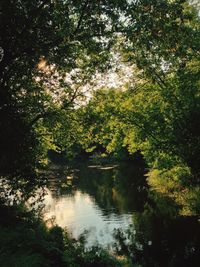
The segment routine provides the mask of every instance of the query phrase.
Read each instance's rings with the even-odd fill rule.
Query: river
[[[199,260],[200,250],[200,230],[198,218],[195,216],[179,216],[177,206],[167,198],[163,198],[159,196],[153,199],[146,182],[145,171],[144,167],[137,163],[129,162],[111,165],[97,165],[87,162],[83,164],[77,164],[75,168],[64,166],[52,165],[48,174],[49,180],[48,193],[45,198],[45,219],[67,229],[73,238],[77,238],[84,233],[86,238],[86,247],[97,245],[111,249],[118,244],[121,247],[119,239],[123,239],[119,233],[123,232],[124,234],[134,246],[128,245],[127,239],[125,242],[129,250],[136,252],[133,256],[145,262],[148,257],[147,267],[151,262],[161,264],[157,266],[167,266],[172,261],[183,266],[196,266],[194,261]],[[116,231],[120,228],[120,232]]]

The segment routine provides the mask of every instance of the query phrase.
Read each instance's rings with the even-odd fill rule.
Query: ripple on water
[[[118,228],[125,230],[132,222],[132,218],[131,214],[120,214],[114,213],[114,209],[106,210],[102,210],[95,202],[94,198],[85,193],[77,190],[74,195],[67,194],[59,198],[54,198],[50,190],[45,199],[45,219],[52,217],[56,218],[55,219],[55,223],[64,228],[67,228],[68,230],[74,238],[78,238],[85,231],[87,231],[86,240],[88,246],[96,245],[98,244],[105,247],[109,246],[114,242],[113,235],[113,231]]]

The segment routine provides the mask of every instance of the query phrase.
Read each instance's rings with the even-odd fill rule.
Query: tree
[[[88,80],[95,71],[97,64],[100,68],[109,64],[108,55],[112,41],[110,37],[112,32],[111,22],[117,19],[119,10],[124,7],[126,1],[116,1],[97,3],[88,0],[84,1],[77,1],[73,0],[65,1],[36,0],[32,1],[14,1],[10,0],[1,2],[0,30],[1,34],[0,41],[1,52],[0,73],[0,146],[1,150],[0,163],[0,172],[3,177],[22,177],[26,180],[31,181],[31,186],[35,183],[33,172],[37,164],[41,146],[41,133],[39,129],[46,128],[43,133],[55,125],[53,121],[58,120],[60,115],[63,121],[64,110],[73,108],[75,98],[80,97],[80,92],[77,88],[86,82],[86,75]],[[66,73],[72,73],[70,79],[74,79],[77,86],[73,87],[66,78]],[[53,123],[48,123],[51,117]]]

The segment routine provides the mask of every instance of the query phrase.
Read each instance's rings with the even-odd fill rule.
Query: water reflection
[[[94,198],[85,193],[80,192],[82,191],[77,190],[74,194],[67,194],[64,196],[62,196],[57,200],[53,198],[51,192],[49,191],[45,199],[46,209],[47,214],[45,219],[49,218],[54,217],[57,224],[62,227],[67,228],[68,232],[70,232],[74,238],[78,238],[86,229],[88,231],[87,236],[87,241],[88,245],[95,245],[99,244],[105,246],[105,247],[110,244],[114,241],[112,233],[114,229],[122,228],[125,231],[132,222],[132,214],[125,214],[117,215],[111,210],[106,212],[108,214],[105,216],[104,211],[99,208],[95,203]]]
[[[126,231],[132,222],[132,211],[142,209],[147,195],[145,180],[143,175],[144,169],[140,165],[123,165],[112,168],[107,167],[101,168],[93,168],[89,165],[80,165],[78,170],[68,171],[62,166],[53,172],[49,172],[50,181],[48,194],[45,199],[46,211],[45,219],[54,217],[56,223],[62,227],[66,227],[75,239],[85,231],[88,231],[87,237],[88,245],[95,245],[98,243],[104,246],[110,246],[113,241],[113,230],[121,228]],[[139,192],[140,197],[137,196]]]
[[[144,267],[165,266],[175,267],[177,266],[194,267],[199,266],[200,258],[200,223],[197,216],[179,216],[179,205],[165,194],[165,196],[149,191],[144,174],[144,167],[139,164],[131,163],[126,163],[114,168],[90,168],[87,164],[78,166],[77,170],[60,167],[52,172],[49,186],[49,193],[46,197],[46,209],[48,217],[55,216],[56,223],[63,227],[67,227],[68,231],[76,238],[86,230],[90,231],[87,239],[89,247],[98,243],[105,247],[111,245],[115,241],[115,247],[119,254],[125,254],[129,257],[133,264],[137,263]],[[115,231],[115,238],[112,236]]]
[[[146,205],[144,211],[141,213],[134,213],[133,218],[134,228],[130,228],[125,232],[116,231],[116,248],[119,254],[127,255],[131,260],[133,264],[137,263],[144,267],[154,266],[171,267],[175,267],[179,266],[184,267],[197,267],[200,263],[200,225],[198,219],[195,217],[169,217],[148,205]]]

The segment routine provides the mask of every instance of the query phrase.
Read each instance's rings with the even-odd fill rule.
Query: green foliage
[[[83,108],[84,126],[83,144],[87,147],[95,147],[98,143],[105,148],[107,152],[119,154],[124,147],[131,153],[138,151],[142,153],[150,168],[148,181],[152,188],[161,194],[170,196],[182,209],[181,214],[187,214],[198,213],[199,199],[197,195],[199,190],[200,160],[200,129],[199,119],[200,115],[199,66],[199,19],[198,10],[186,1],[137,1],[131,3],[125,12],[125,17],[120,29],[123,28],[125,36],[120,35],[118,42],[122,41],[120,50],[124,59],[137,65],[139,71],[135,68],[136,79],[128,83],[121,89],[101,89],[95,93],[87,106]]]
[[[0,44],[2,55],[0,63],[0,144],[1,151],[0,162],[0,175],[11,180],[15,177],[33,181],[31,186],[38,182],[34,172],[39,163],[44,165],[46,151],[51,148],[71,147],[74,141],[72,136],[78,125],[71,121],[74,116],[70,112],[83,96],[80,87],[86,84],[98,68],[109,67],[110,61],[110,48],[113,41],[111,37],[112,28],[107,26],[118,18],[118,12],[125,7],[125,1],[110,2],[103,5],[89,1],[54,1],[46,0],[22,1],[10,1],[1,2]]]
[[[124,100],[124,95],[120,90],[110,89],[103,89],[95,92],[93,97],[87,106],[82,108],[82,117],[84,127],[83,136],[83,146],[96,148],[94,146],[99,144],[106,149],[108,153],[115,152],[118,154],[123,148],[124,129],[126,126],[123,122],[119,120],[118,116],[121,102]]]
[[[33,177],[34,169],[40,164],[46,164],[45,154],[49,148],[61,152],[66,151],[67,157],[72,157],[77,148],[91,149],[100,144],[107,152],[119,155],[125,148],[131,153],[141,150],[149,165],[159,169],[181,163],[190,168],[194,178],[198,180],[200,160],[199,156],[200,132],[198,121],[199,113],[199,21],[198,10],[186,1],[129,1],[110,1],[101,5],[95,2],[61,1],[35,1],[30,4],[26,1],[2,1],[2,16],[0,45],[3,50],[3,56],[0,65],[1,80],[0,111],[1,122],[0,127],[2,155],[0,159],[1,175],[13,177]],[[102,89],[95,93],[88,105],[78,110],[78,106],[86,97],[81,90],[99,69],[106,71],[112,66],[111,53],[112,47],[128,64],[135,64],[140,71],[135,70],[136,81],[131,81],[120,90],[110,90]]]
[[[188,167],[183,166],[175,166],[170,169],[165,169],[160,170],[160,171],[156,169],[152,170],[148,173],[148,182],[152,190],[157,192],[161,197],[170,197],[179,207],[179,213],[182,215],[198,215],[200,206],[199,205],[199,197],[200,187],[191,185],[192,175]]]
[[[0,65],[0,174],[3,192],[0,197],[9,200],[12,194],[17,195],[20,191],[28,195],[33,188],[42,185],[34,170],[45,164],[47,151],[52,149],[60,153],[64,151],[68,157],[72,157],[82,149],[92,152],[99,148],[105,152],[120,156],[125,150],[132,154],[138,150],[142,153],[150,168],[147,180],[154,190],[174,200],[182,209],[182,214],[186,215],[199,212],[199,203],[200,147],[200,100],[199,81],[200,71],[199,57],[200,41],[199,12],[188,0],[167,0],[157,1],[153,0],[129,1],[78,1],[74,0],[60,1],[41,0],[27,1],[6,1],[1,2],[0,47],[3,52]],[[22,220],[13,230],[5,226],[1,228],[2,244],[1,252],[2,260],[1,265],[32,266],[61,266],[65,264],[73,266],[117,266],[115,260],[102,251],[94,249],[84,254],[82,245],[72,242],[57,228],[48,230],[34,219],[30,222],[25,215],[19,215]],[[86,97],[82,90],[98,71],[108,71],[112,66],[112,47],[128,65],[136,65],[135,72],[136,79],[118,89],[102,89],[94,93],[89,103],[79,108]],[[13,261],[17,258],[18,262]]]
[[[159,1],[151,0],[149,1],[144,0],[140,1],[133,1],[131,5],[127,8],[126,15],[129,18],[125,27],[126,42],[124,47],[126,52],[126,59],[136,61],[138,66],[145,71],[148,76],[158,81],[158,76],[164,72],[171,72],[175,71],[185,64],[189,60],[198,56],[199,46],[199,21],[198,10],[189,3],[189,1],[185,0],[170,1],[166,0]]]

